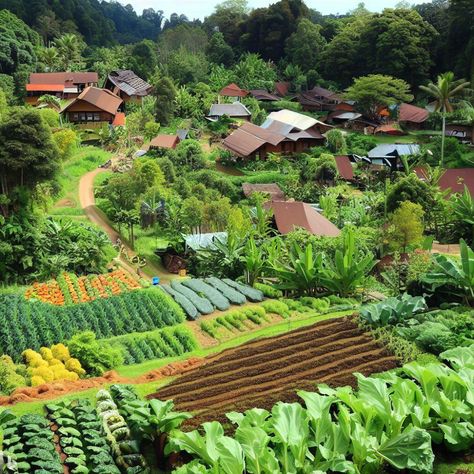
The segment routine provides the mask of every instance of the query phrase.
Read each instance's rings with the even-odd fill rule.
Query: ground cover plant
[[[76,276],[75,274],[63,273],[55,279],[42,283],[37,282],[27,289],[25,293],[25,298],[30,299],[36,299],[46,303],[58,305],[81,303],[87,302],[102,297],[110,297],[134,289],[141,288],[141,285],[128,273],[124,269],[119,269],[106,274],[98,275]]]
[[[151,288],[125,293],[107,298],[100,298],[90,302],[66,306],[55,306],[37,301],[26,300],[21,295],[0,295],[0,317],[3,330],[0,336],[0,350],[17,360],[23,350],[29,348],[38,350],[43,346],[48,346],[69,339],[77,333],[88,329],[93,331],[98,339],[127,334],[131,332],[142,332],[173,325],[182,322],[185,318],[183,311],[171,298],[157,289]]]

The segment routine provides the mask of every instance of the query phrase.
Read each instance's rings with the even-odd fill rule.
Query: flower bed
[[[110,273],[98,275],[77,276],[73,274],[65,273],[61,274],[57,279],[42,283],[34,283],[25,293],[26,299],[36,299],[48,303],[60,306],[64,305],[88,302],[98,298],[105,298],[120,294],[120,293],[140,288],[140,284],[129,274],[124,269],[119,269]]]

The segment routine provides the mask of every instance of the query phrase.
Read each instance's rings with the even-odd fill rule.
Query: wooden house
[[[139,103],[145,96],[149,95],[153,88],[150,84],[145,81],[138,76],[131,70],[113,70],[108,76],[105,82],[104,88],[109,90],[122,99],[125,106],[128,102]]]

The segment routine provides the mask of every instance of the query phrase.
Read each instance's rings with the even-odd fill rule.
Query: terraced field
[[[352,384],[354,380],[352,372],[360,372],[365,375],[390,369],[397,366],[397,359],[377,344],[371,336],[363,331],[349,318],[328,320],[275,337],[254,341],[209,358],[206,364],[192,371],[150,396],[161,399],[173,399],[179,410],[198,412],[198,416],[192,419],[192,427],[209,419],[224,419],[225,413],[234,410],[242,411],[252,407],[269,408],[278,400],[289,401],[296,401],[295,389],[314,388],[314,383],[326,383],[334,386]]]

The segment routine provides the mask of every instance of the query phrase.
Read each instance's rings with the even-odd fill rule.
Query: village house
[[[465,144],[474,143],[474,126],[454,124],[446,124],[445,136],[457,138],[460,142]]]
[[[377,146],[368,152],[367,157],[370,161],[372,165],[380,165],[389,167],[392,171],[396,171],[401,167],[400,156],[406,156],[415,155],[420,153],[420,146],[417,144],[396,144],[382,144]]]
[[[427,120],[429,116],[428,110],[412,105],[413,104],[402,103],[399,107],[399,111],[398,120],[401,126],[407,129],[413,129],[415,130],[424,128],[424,125]]]
[[[106,123],[113,125],[124,125],[124,114],[119,112],[119,108],[122,103],[122,99],[108,90],[90,86],[81,92],[81,94],[70,102],[61,110],[61,114],[70,122],[74,124],[87,124],[87,127],[97,128]]]
[[[180,143],[180,139],[178,135],[159,134],[149,142],[148,149],[152,150],[155,149],[175,149],[178,144]]]
[[[225,87],[219,92],[219,96],[228,97],[235,97],[238,102],[241,98],[246,97],[249,93],[249,91],[244,90],[234,83],[231,83]]]
[[[322,215],[313,207],[307,203],[295,201],[271,201],[265,204],[265,208],[273,210],[274,224],[279,232],[284,235],[300,228],[305,229],[312,234],[317,236],[334,237],[339,236],[341,232],[335,225]]]
[[[29,81],[26,85],[26,103],[30,105],[36,105],[40,97],[44,95],[52,95],[61,99],[75,99],[86,88],[90,86],[97,86],[99,78],[97,72],[53,72],[49,73],[31,73],[29,77]]]
[[[327,89],[317,86],[314,87],[314,88],[308,91],[300,93],[297,100],[305,111],[331,111],[335,110],[339,104],[344,103],[344,100],[336,93]],[[340,110],[353,111],[350,103],[346,103],[345,109],[337,109]]]
[[[450,196],[455,193],[463,193],[466,186],[472,196],[474,196],[474,168],[451,168],[449,169],[445,169],[438,182],[439,187],[443,191],[448,191],[446,197],[448,200]],[[422,167],[416,167],[414,171],[421,180],[427,180],[427,175],[426,170]]]
[[[237,156],[245,158],[259,157],[261,159],[265,158],[270,153],[281,153],[286,154],[299,153],[311,147],[324,145],[325,141],[323,134],[332,127],[313,118],[285,109],[270,113],[265,122],[260,126],[248,123],[244,124],[228,136],[223,143],[224,147]]]
[[[152,91],[153,87],[130,70],[113,70],[108,76],[105,82],[104,88],[109,90],[122,99],[124,107],[128,103],[138,103]]]
[[[235,102],[232,104],[213,104],[207,117],[206,118],[211,121],[215,121],[225,115],[231,118],[241,120],[250,121],[251,117],[251,113],[246,106],[239,102]]]

